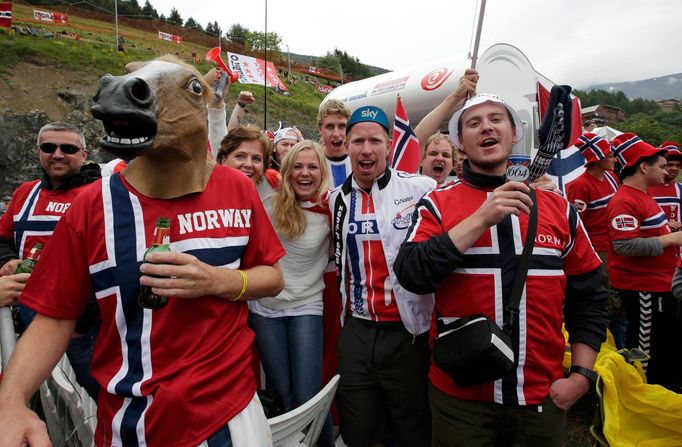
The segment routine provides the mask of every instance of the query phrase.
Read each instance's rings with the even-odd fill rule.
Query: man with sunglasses
[[[96,163],[86,162],[87,154],[84,135],[81,130],[70,124],[55,122],[43,126],[38,133],[37,142],[39,162],[43,173],[42,178],[27,182],[17,187],[7,210],[0,219],[0,277],[12,275],[21,259],[25,258],[36,243],[47,244],[56,225],[76,197],[87,185],[100,178],[100,169]],[[90,377],[89,366],[97,328],[94,321],[97,311],[95,300],[76,324],[76,333],[67,350],[67,354],[75,371],[79,382],[91,396],[96,397],[98,387],[95,381]],[[23,326],[28,325],[35,314],[30,308],[19,306],[19,317]]]

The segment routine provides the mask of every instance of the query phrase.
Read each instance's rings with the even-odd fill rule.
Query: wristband
[[[247,276],[245,272],[241,270],[237,270],[240,274],[242,278],[242,285],[241,289],[239,293],[236,297],[232,298],[231,301],[237,301],[241,299],[239,298],[242,298],[246,291],[248,286],[248,280]]]
[[[237,102],[237,105],[242,108],[246,108],[246,104],[239,102]]]
[[[569,373],[576,373],[581,375],[585,377],[593,384],[597,382],[598,375],[595,371],[587,368],[575,365],[572,365],[569,370]]]

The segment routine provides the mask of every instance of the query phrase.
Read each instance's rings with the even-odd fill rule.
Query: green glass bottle
[[[170,251],[169,239],[170,239],[170,218],[157,218],[156,226],[154,232],[154,239],[151,245],[146,251],[143,258],[144,263],[148,255],[154,252],[166,252]],[[168,297],[158,295],[152,292],[152,287],[141,285],[138,297],[138,302],[141,307],[149,309],[160,309],[167,305]]]
[[[37,242],[33,247],[29,253],[28,257],[20,262],[17,266],[15,273],[31,273],[35,267],[43,248],[43,244]]]

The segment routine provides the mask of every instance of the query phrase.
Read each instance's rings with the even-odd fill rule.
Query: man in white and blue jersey
[[[332,182],[334,188],[342,184],[350,174],[352,170],[349,157],[345,146],[347,122],[351,114],[350,110],[346,104],[342,101],[332,99],[322,104],[319,110],[318,115],[317,124],[320,135],[321,142],[324,148],[326,160],[332,175]]]

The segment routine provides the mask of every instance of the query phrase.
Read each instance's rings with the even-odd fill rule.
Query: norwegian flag
[[[389,164],[392,168],[409,173],[417,173],[419,168],[420,158],[420,146],[415,134],[410,125],[409,120],[402,104],[400,96],[398,94],[393,133],[393,145],[389,154]]]
[[[12,20],[12,3],[0,3],[0,27],[5,27],[10,28]]]

